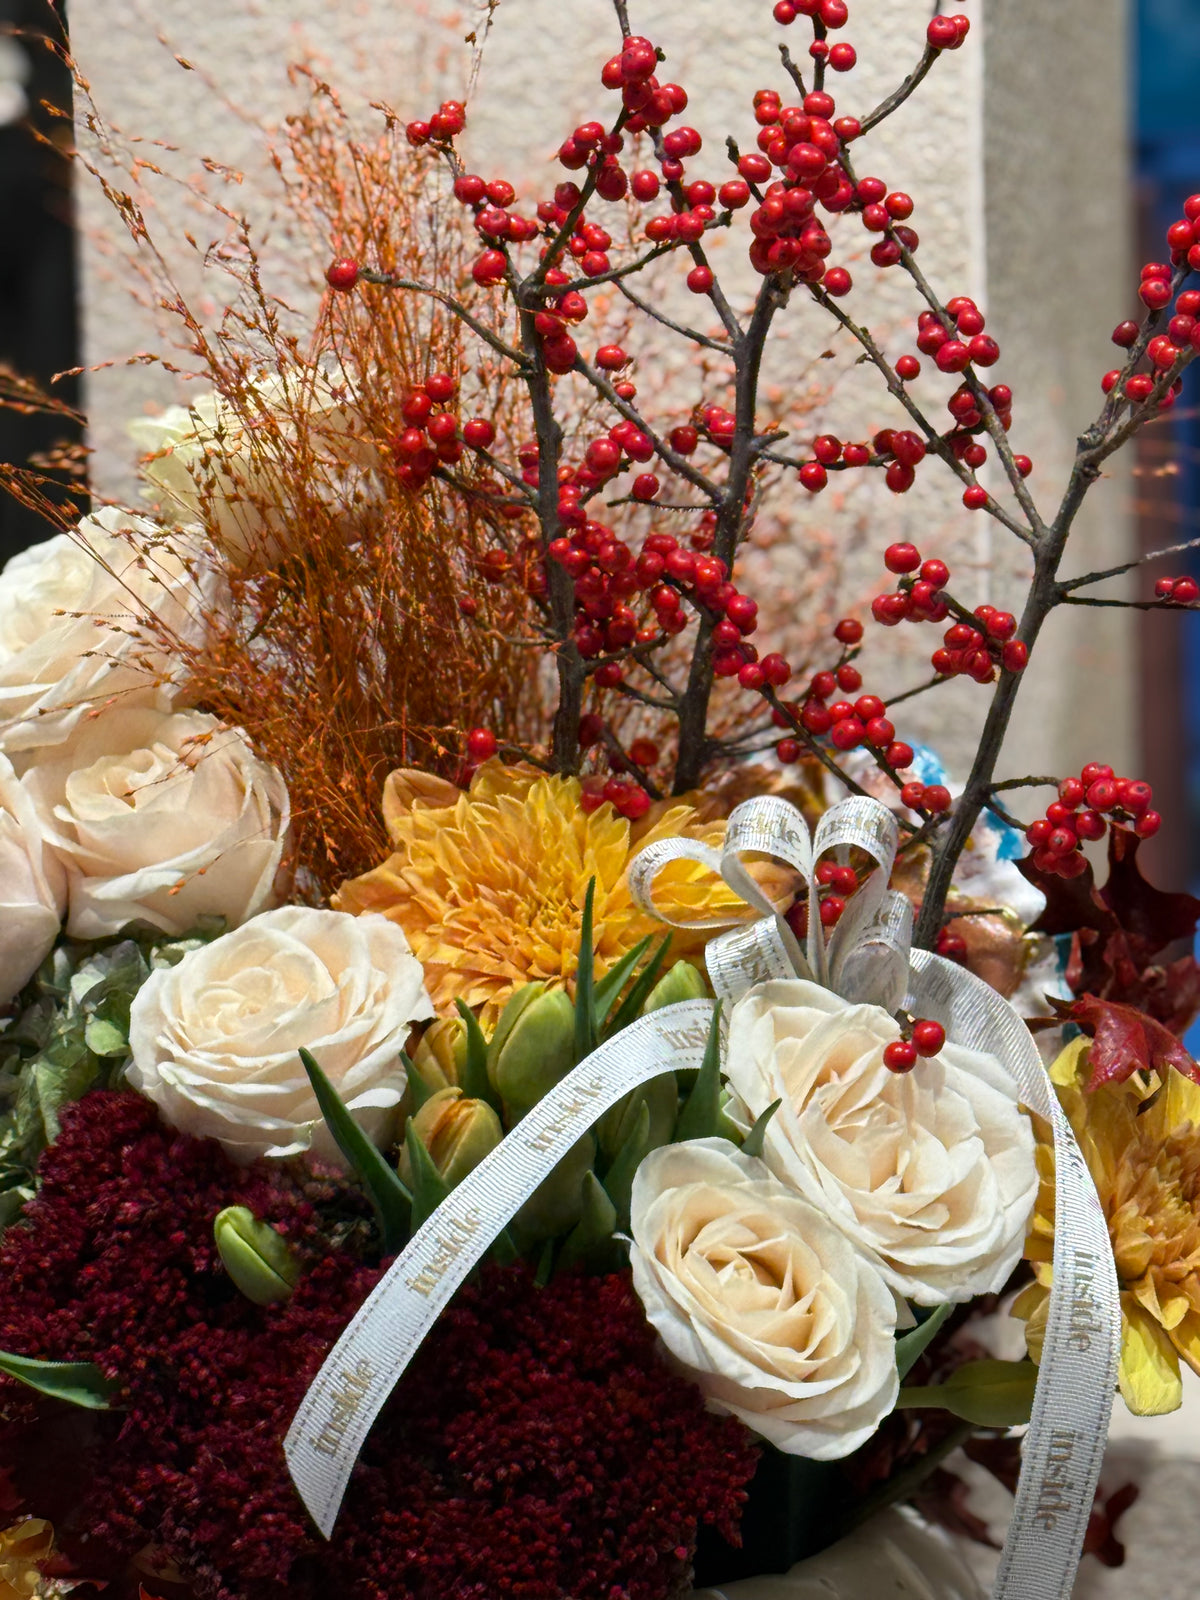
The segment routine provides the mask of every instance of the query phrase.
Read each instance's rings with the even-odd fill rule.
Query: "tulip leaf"
[[[720,1067],[720,1032],[721,1004],[718,1000],[714,1007],[703,1060],[695,1081],[677,1120],[672,1142],[722,1136],[728,1122],[722,1111]]]
[[[107,1380],[94,1364],[87,1362],[63,1362],[38,1359],[0,1352],[0,1372],[25,1384],[42,1394],[86,1409],[101,1410],[111,1409],[111,1398],[120,1386]]]
[[[575,1063],[582,1062],[597,1046],[595,1019],[593,922],[596,881],[594,875],[588,883],[582,917],[575,994]]]
[[[409,1099],[409,1109],[411,1113],[417,1112],[436,1091],[425,1082],[413,1061],[405,1052],[401,1052],[401,1061],[407,1076]]]
[[[402,1248],[408,1236],[410,1202],[412,1198],[402,1180],[359,1126],[314,1058],[306,1049],[301,1048],[299,1053],[321,1112],[340,1150],[363,1185],[375,1209],[382,1234],[385,1254],[393,1254]]]
[[[509,1265],[516,1261],[520,1254],[508,1228],[503,1228],[496,1237],[491,1246],[489,1252],[491,1259],[500,1265]]]
[[[947,1320],[954,1308],[952,1304],[948,1303],[937,1306],[914,1328],[898,1336],[895,1347],[896,1361],[899,1376],[902,1380],[920,1357]]]
[[[1006,1361],[988,1358],[965,1363],[939,1385],[902,1387],[897,1401],[897,1408],[933,1408],[944,1409],[976,1426],[988,1428],[1007,1428],[1029,1422],[1038,1372],[1032,1360]]]
[[[582,1188],[582,1211],[580,1219],[565,1241],[557,1263],[559,1270],[588,1265],[590,1258],[609,1244],[617,1225],[617,1211],[604,1187],[592,1171],[585,1173]]]
[[[488,1045],[474,1013],[461,998],[456,1000],[456,1006],[464,1024],[467,1044],[466,1057],[462,1070],[462,1089],[466,1098],[483,1100],[499,1113],[500,1103],[491,1085],[487,1069]]]
[[[756,1120],[742,1142],[741,1149],[742,1154],[757,1158],[761,1157],[767,1127],[782,1103],[780,1099],[775,1099]]]
[[[545,1287],[549,1282],[553,1272],[555,1247],[553,1239],[547,1239],[544,1243],[540,1253],[534,1279],[534,1286],[539,1289]]]
[[[643,1100],[640,1104],[629,1135],[605,1175],[603,1186],[616,1213],[618,1226],[628,1227],[632,1184],[638,1167],[648,1152],[651,1144],[650,1129],[651,1121],[648,1104]]]
[[[411,1230],[414,1235],[420,1227],[437,1209],[450,1193],[450,1187],[439,1172],[411,1120],[406,1128],[406,1146],[411,1166],[413,1192],[411,1216]]]
[[[593,1025],[597,1035],[601,1033],[609,1013],[633,971],[646,952],[652,940],[648,935],[624,956],[594,985],[593,998]]]
[[[610,1019],[605,1030],[605,1036],[609,1037],[638,1019],[645,1003],[655,987],[671,943],[671,934],[666,934],[645,967],[637,976],[626,995]]]

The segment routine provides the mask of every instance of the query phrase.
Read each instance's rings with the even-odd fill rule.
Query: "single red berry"
[[[695,294],[706,294],[713,287],[714,277],[711,268],[704,264],[698,264],[691,269],[687,275],[686,281],[688,289]]]
[[[898,1039],[888,1043],[883,1052],[883,1060],[886,1067],[891,1071],[898,1073],[907,1073],[915,1067],[918,1057],[917,1047],[909,1040]]]
[[[1098,840],[1104,837],[1107,824],[1097,811],[1090,809],[1086,809],[1077,813],[1074,820],[1075,830],[1080,839],[1090,841]]]
[[[1086,794],[1088,806],[1100,812],[1106,812],[1115,806],[1119,798],[1116,784],[1111,777],[1102,777],[1089,784]]]
[[[1162,820],[1161,816],[1157,811],[1149,810],[1141,814],[1134,825],[1134,830],[1139,838],[1149,838],[1159,831]]]
[[[988,499],[987,490],[982,486],[977,484],[967,485],[962,496],[962,503],[968,510],[979,510],[986,506]]]
[[[936,814],[940,814],[948,811],[952,803],[952,798],[948,790],[943,785],[930,785],[925,788],[923,802],[924,808]]]
[[[845,909],[845,901],[838,895],[828,895],[820,904],[820,918],[822,925],[828,927],[835,926],[840,919]]]
[[[358,283],[360,269],[357,261],[352,258],[340,258],[333,261],[326,270],[326,280],[331,288],[341,291],[351,291]]]
[[[487,728],[477,727],[468,732],[466,744],[468,759],[477,764],[483,762],[495,755],[498,745],[495,734]]]
[[[915,570],[921,565],[921,556],[915,545],[909,542],[897,542],[887,547],[884,553],[884,562],[888,570],[896,574],[906,574]]]
[[[815,460],[804,463],[799,470],[799,480],[804,487],[812,493],[818,493],[826,487],[828,480],[828,476],[825,466]]]
[[[925,794],[925,786],[916,780],[902,785],[900,792],[900,798],[903,805],[914,810],[922,808]]]
[[[840,298],[849,292],[852,286],[852,276],[844,267],[834,267],[827,270],[822,281],[823,286],[829,295]]]
[[[472,418],[463,424],[462,436],[465,443],[473,449],[486,449],[493,443],[496,435],[494,425],[487,418]]]
[[[912,1042],[918,1055],[922,1057],[931,1057],[937,1055],[945,1045],[946,1035],[943,1025],[936,1021],[927,1019],[921,1019],[914,1022],[912,1030]]]
[[[1014,639],[1005,643],[1001,652],[1001,664],[1005,670],[1015,673],[1023,671],[1028,661],[1028,647],[1023,641]]]
[[[936,953],[945,959],[961,963],[965,962],[968,954],[968,949],[965,939],[960,935],[953,933],[944,928],[939,933],[936,944]]]
[[[841,689],[848,692],[856,692],[862,686],[862,676],[858,669],[850,664],[844,664],[836,669],[836,682]]]
[[[909,354],[904,354],[897,359],[895,366],[897,374],[902,380],[910,381],[919,376],[921,369],[920,361],[916,357]]]
[[[885,753],[885,760],[889,766],[898,771],[910,767],[914,758],[914,752],[910,744],[902,742],[895,742],[890,745]]]
[[[799,760],[802,752],[802,746],[798,740],[789,737],[780,740],[775,747],[777,757],[783,764],[792,764]]]
[[[1140,284],[1138,293],[1144,304],[1152,310],[1160,310],[1171,301],[1171,287],[1169,281],[1165,278],[1152,277],[1145,280]]]
[[[859,643],[863,636],[863,624],[856,619],[852,618],[843,618],[836,625],[833,631],[834,638],[845,645],[853,645]],[[829,692],[833,692],[831,683]]]
[[[1184,577],[1174,580],[1171,597],[1175,601],[1179,603],[1188,604],[1195,602],[1200,595],[1200,589],[1195,580],[1189,577]]]

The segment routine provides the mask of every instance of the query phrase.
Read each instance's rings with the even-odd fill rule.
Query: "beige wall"
[[[1036,459],[1032,488],[1048,504],[1064,476],[1073,437],[1094,410],[1109,330],[1124,306],[1126,214],[1122,0],[1061,0],[1050,9],[1027,0],[990,0],[966,48],[941,59],[918,95],[873,137],[863,166],[915,195],[924,269],[940,291],[978,296],[1006,353],[996,372],[1017,394],[1014,439]],[[459,42],[476,17],[476,7],[398,0],[254,0],[73,0],[75,50],[106,120],[151,142],[143,151],[176,178],[197,177],[221,193],[198,159],[210,155],[247,173],[246,183],[224,193],[255,217],[271,214],[258,125],[274,123],[299,101],[284,65],[308,51],[352,99],[386,98],[409,116],[427,107],[433,92],[461,92],[472,55]],[[596,64],[615,33],[609,0],[502,0],[488,43],[469,130],[469,148],[485,170],[542,179],[562,131],[597,105]],[[775,53],[778,38],[801,41],[770,23],[768,0],[633,0],[634,21],[661,41],[715,159],[726,130],[750,142],[749,94],[762,82],[785,86]],[[877,579],[881,546],[903,536],[950,561],[962,599],[1017,605],[1027,562],[1022,546],[961,509],[957,484],[933,462],[907,497],[893,497],[877,483],[852,491],[842,515],[868,536],[845,568],[846,599],[861,598]],[[1057,626],[1046,653],[1055,659],[1053,698],[1029,687],[1011,761],[1029,770],[1064,770],[1101,750],[1119,765],[1130,757],[1130,703],[1122,680],[1086,699],[1069,688],[1093,684],[1104,660],[1128,655],[1128,633],[1120,615],[1084,611]],[[95,190],[84,197],[87,356],[92,363],[116,362],[159,341],[154,315],[131,302],[127,247]],[[860,68],[846,80],[839,109],[866,111],[917,61],[929,6],[925,0],[856,0],[847,34],[859,48]],[[89,388],[99,486],[112,493],[131,493],[124,420],[175,396],[176,380],[141,364],[97,372]],[[189,293],[220,297],[222,280],[199,273],[182,231],[216,237],[177,182],[147,181],[156,238]],[[936,741],[956,768],[967,761],[986,695],[963,683],[910,706],[902,730]],[[844,350],[820,375],[842,368],[820,425],[855,437],[895,419],[873,375]],[[893,355],[904,347],[918,306],[902,278],[857,265],[854,309],[867,304]],[[789,336],[772,342],[772,378],[799,383],[830,340],[826,322],[809,306],[788,314]],[[1084,538],[1089,563],[1120,555],[1129,534],[1120,482],[1102,486]],[[934,630],[905,627],[885,636],[888,691],[925,677]],[[795,562],[802,562],[806,530],[838,528],[836,497],[795,490]],[[281,249],[272,265],[302,324],[311,310]],[[917,384],[935,411],[944,404],[944,379]],[[1068,252],[1082,235],[1088,241],[1084,274]]]

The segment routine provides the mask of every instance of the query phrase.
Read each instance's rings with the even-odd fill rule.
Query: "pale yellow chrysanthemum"
[[[1089,1040],[1080,1038],[1065,1049],[1050,1073],[1095,1182],[1108,1224],[1121,1293],[1122,1339],[1119,1386],[1129,1410],[1141,1415],[1176,1410],[1182,1399],[1180,1357],[1200,1373],[1200,1087],[1173,1070],[1160,1081],[1156,1073],[1135,1073],[1128,1081],[1087,1091]],[[1042,1143],[1038,1152],[1042,1182],[1026,1251],[1038,1279],[1017,1300],[1014,1313],[1026,1317],[1033,1351],[1038,1354],[1048,1303],[1054,1228],[1054,1166],[1052,1148]]]
[[[665,931],[663,925],[640,911],[630,898],[626,873],[632,855],[651,839],[682,835],[720,846],[724,822],[702,822],[691,805],[664,803],[634,827],[607,803],[588,814],[580,807],[580,781],[492,761],[481,766],[467,793],[422,772],[393,772],[385,787],[383,811],[395,852],[379,867],[344,884],[334,899],[335,908],[354,913],[381,912],[402,927],[425,971],[428,990],[439,1013],[450,1013],[457,998],[479,1009],[485,1025],[495,1020],[511,992],[534,979],[560,986],[574,978],[587,883],[595,877],[594,934],[597,973],[606,970],[644,937]],[[705,868],[681,860],[666,867],[654,883],[656,900],[669,914],[697,919],[726,915],[731,922],[750,914],[745,904]],[[672,956],[698,954],[711,932],[676,931]]]

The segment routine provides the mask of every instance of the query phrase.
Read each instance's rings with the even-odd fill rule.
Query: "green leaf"
[[[966,1363],[939,1385],[902,1387],[897,1403],[898,1408],[943,1408],[977,1427],[1006,1428],[1029,1422],[1038,1370],[1031,1360],[1005,1361],[988,1358]]]
[[[722,1110],[720,1068],[720,1035],[721,1001],[714,1006],[703,1060],[694,1085],[678,1117],[673,1137],[674,1142],[721,1136],[728,1124]]]
[[[417,1112],[436,1091],[428,1086],[411,1059],[402,1051],[401,1058],[407,1077],[409,1096],[409,1108],[411,1114]]]
[[[411,1217],[411,1230],[414,1234],[437,1209],[450,1193],[450,1188],[439,1172],[411,1120],[406,1128],[406,1146],[411,1166],[413,1189]]]
[[[488,1045],[474,1012],[460,999],[456,999],[456,1006],[465,1026],[467,1047],[466,1058],[463,1068],[461,1086],[467,1098],[483,1100],[495,1110],[500,1111],[500,1103],[490,1082],[487,1068],[488,1054]]]
[[[899,1377],[903,1379],[947,1320],[954,1308],[952,1304],[943,1304],[933,1309],[918,1326],[897,1337],[895,1349]]]
[[[741,1144],[741,1152],[745,1155],[757,1158],[761,1158],[766,1130],[770,1122],[782,1103],[781,1099],[776,1099],[756,1120]]]
[[[648,935],[623,957],[594,985],[593,1000],[593,1028],[598,1037],[601,1033],[609,1012],[634,969],[645,954],[652,940]]]
[[[339,1148],[366,1190],[377,1213],[386,1254],[393,1254],[402,1248],[408,1236],[409,1209],[412,1198],[398,1175],[354,1120],[317,1062],[306,1049],[301,1048],[299,1054],[313,1088],[321,1112]]]
[[[618,1226],[628,1227],[632,1184],[638,1167],[650,1149],[650,1110],[644,1099],[640,1105],[631,1130],[624,1144],[605,1175],[603,1186],[615,1211]]]
[[[128,1039],[126,1034],[112,1022],[96,1016],[86,1024],[84,1037],[88,1048],[95,1054],[102,1057],[123,1056],[128,1055]]]
[[[93,1363],[48,1361],[0,1352],[0,1371],[51,1398],[58,1399],[86,1409],[101,1410],[111,1409],[111,1398],[120,1386],[108,1381]]]
[[[671,934],[666,934],[645,967],[635,981],[606,1026],[605,1037],[609,1037],[638,1019],[644,1004],[656,984],[671,943]]]
[[[608,1245],[617,1226],[617,1212],[604,1187],[590,1170],[584,1177],[582,1189],[583,1207],[580,1219],[565,1241],[558,1262],[558,1270],[586,1265],[589,1259]]]
[[[539,1258],[534,1280],[535,1288],[544,1288],[550,1280],[553,1271],[555,1246],[553,1239],[547,1239],[543,1245]]]
[[[491,1259],[500,1265],[509,1265],[516,1261],[520,1254],[508,1228],[504,1228],[496,1237],[490,1248]]]
[[[575,1053],[576,1063],[582,1062],[595,1048],[597,1043],[595,1021],[593,920],[596,880],[593,875],[588,884],[582,918],[578,963],[576,975],[575,1010]]]

